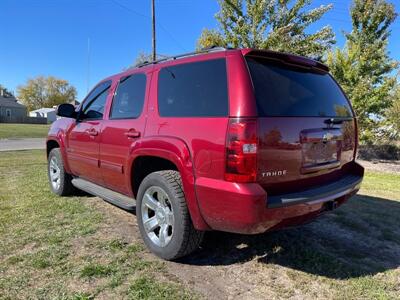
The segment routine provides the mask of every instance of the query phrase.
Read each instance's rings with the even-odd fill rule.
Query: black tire
[[[72,184],[72,176],[65,171],[62,157],[61,152],[59,148],[55,148],[50,151],[48,158],[48,164],[47,169],[50,188],[52,192],[60,196],[65,196],[74,194],[76,191],[75,187]],[[51,165],[50,167],[52,159],[56,164],[60,170],[59,181],[58,185],[52,183],[51,172]]]
[[[156,255],[166,260],[174,260],[190,254],[198,248],[203,238],[204,232],[196,230],[193,226],[184,195],[180,173],[173,170],[168,170],[164,171],[158,171],[150,174],[144,179],[140,185],[138,192],[136,211],[139,229],[142,237],[147,247]],[[149,238],[144,228],[142,213],[142,204],[145,193],[150,187],[158,187],[164,190],[168,197],[168,202],[172,207],[172,211],[174,218],[174,226],[172,236],[168,244],[164,247],[160,247]]]

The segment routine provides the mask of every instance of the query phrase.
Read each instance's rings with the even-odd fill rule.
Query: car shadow
[[[186,258],[180,259],[178,263],[194,265],[228,265],[255,260],[260,263],[283,266],[312,274],[340,279],[370,275],[400,267],[400,231],[399,227],[400,215],[400,202],[362,195],[356,195],[347,203],[338,209],[323,216],[310,224],[294,228],[257,235],[242,235],[218,232],[208,232],[200,250]]]

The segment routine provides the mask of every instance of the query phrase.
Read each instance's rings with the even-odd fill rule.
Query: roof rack
[[[233,48],[229,48],[212,46],[213,47],[204,48],[198,51],[186,53],[178,55],[167,57],[157,60],[149,62],[147,61],[142,63],[135,66],[136,68],[140,68],[148,65],[155,64],[159,64],[157,63],[173,60],[196,55],[206,53],[221,51],[232,49]]]

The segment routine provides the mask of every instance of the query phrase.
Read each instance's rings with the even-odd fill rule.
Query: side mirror
[[[57,107],[57,111],[56,114],[61,117],[74,118],[78,117],[77,116],[77,114],[75,110],[75,106],[71,104],[67,103],[63,104],[62,104]]]

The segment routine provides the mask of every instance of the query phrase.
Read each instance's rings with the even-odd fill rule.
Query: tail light
[[[257,135],[257,123],[255,119],[241,118],[234,118],[229,120],[226,143],[226,161],[225,180],[233,182],[254,182],[256,179],[257,146],[258,142]]]

